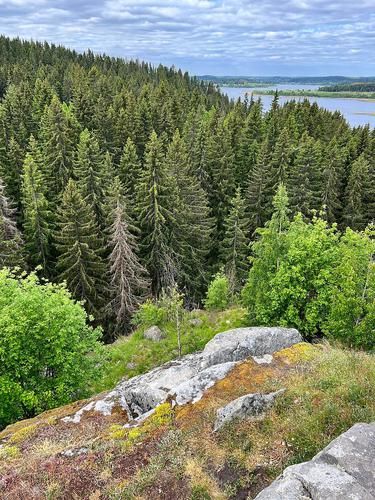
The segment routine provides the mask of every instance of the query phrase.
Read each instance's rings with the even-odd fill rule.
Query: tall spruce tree
[[[147,272],[141,264],[137,255],[138,247],[134,231],[126,213],[126,199],[123,193],[123,188],[117,176],[111,186],[106,206],[108,213],[109,226],[108,230],[109,264],[109,273],[110,277],[109,286],[110,299],[107,306],[107,313],[114,321],[114,333],[126,332],[129,327],[131,316],[138,308],[145,296],[149,287]]]
[[[225,235],[221,247],[221,259],[225,267],[225,271],[229,281],[232,293],[238,292],[244,284],[248,269],[249,242],[248,238],[249,228],[249,222],[245,213],[245,203],[240,188],[237,188],[235,197],[233,198],[230,211],[225,221]]]
[[[129,137],[124,147],[120,162],[118,171],[120,179],[124,187],[126,196],[127,196],[129,201],[133,198],[136,190],[136,185],[140,178],[141,171],[141,167],[140,162],[138,158],[136,146],[130,137]]]
[[[367,192],[369,188],[368,184],[369,164],[363,154],[353,162],[350,173],[345,195],[345,206],[343,216],[345,223],[352,228],[356,230],[364,229],[367,222],[365,201],[367,196]]]
[[[23,242],[21,234],[17,227],[16,220],[16,209],[11,204],[5,193],[5,185],[0,177],[0,268],[7,267],[24,266],[23,255]]]
[[[69,289],[77,300],[85,300],[88,311],[98,317],[103,305],[103,298],[107,290],[106,273],[106,267],[102,257],[104,252],[103,243],[98,235],[99,231],[95,221],[94,215],[90,207],[83,199],[74,181],[70,179],[63,194],[61,205],[58,210],[57,230],[55,231],[54,236],[58,253],[57,267],[59,271],[59,277],[61,281],[65,280]]]
[[[97,140],[94,134],[85,129],[80,135],[74,166],[74,173],[79,189],[84,200],[94,213],[96,222],[101,228],[104,227],[105,218],[103,209],[104,197],[104,158],[102,154]]]
[[[46,107],[41,121],[41,131],[40,136],[44,167],[44,175],[48,183],[48,198],[55,203],[65,187],[72,173],[73,162],[75,141],[75,132],[72,128],[69,119],[67,108],[63,106],[58,97],[54,95],[50,105]]]
[[[177,202],[172,206],[175,229],[171,235],[176,255],[178,259],[178,284],[185,289],[187,297],[193,301],[199,299],[205,288],[207,276],[205,260],[210,249],[210,237],[212,229],[212,221],[209,215],[209,209],[207,197],[199,181],[193,172],[185,142],[177,129],[169,146],[166,157],[166,169],[168,173],[176,181],[177,195]]]
[[[30,151],[26,156],[23,168],[22,185],[22,199],[24,218],[24,228],[25,246],[28,252],[29,261],[32,267],[41,266],[45,275],[48,275],[48,269],[52,263],[49,262],[51,229],[50,227],[51,219],[51,213],[49,209],[49,204],[45,196],[46,186],[41,169],[41,157],[35,141],[31,136],[30,145]]]
[[[176,282],[178,269],[176,252],[173,246],[172,237],[175,226],[174,213],[173,208],[177,201],[177,192],[173,178],[169,175],[165,167],[165,159],[162,149],[162,145],[156,133],[153,131],[146,146],[144,166],[137,189],[137,209],[139,225],[141,230],[140,249],[152,281],[152,292],[154,296],[159,296],[163,289],[167,290],[174,286]]]

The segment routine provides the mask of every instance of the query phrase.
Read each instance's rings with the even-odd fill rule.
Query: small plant
[[[148,300],[143,304],[142,304],[137,312],[134,316],[132,321],[134,325],[140,327],[147,328],[154,325],[160,326],[166,321],[167,315],[165,308],[161,307],[159,303],[153,302],[152,300]]]
[[[184,295],[178,291],[177,287],[174,287],[169,294],[164,296],[162,300],[162,307],[166,312],[168,319],[174,323],[176,329],[177,335],[178,349],[179,357],[181,357],[182,353],[181,333],[182,327],[185,317],[185,312],[183,304],[184,299]]]
[[[223,310],[229,305],[230,299],[230,290],[229,281],[225,274],[221,271],[216,274],[213,280],[210,284],[208,288],[207,295],[205,302],[205,307],[209,310]]]

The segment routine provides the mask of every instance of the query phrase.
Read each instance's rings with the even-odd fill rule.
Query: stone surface
[[[106,415],[110,414],[114,407],[121,407],[128,415],[129,419],[137,418],[169,399],[175,400],[177,404],[184,404],[199,400],[207,389],[215,384],[215,382],[225,377],[238,361],[242,361],[251,356],[263,357],[302,341],[300,334],[295,329],[275,328],[238,328],[216,335],[206,346],[202,352],[184,356],[180,359],[165,364],[156,368],[145,374],[120,382],[115,389],[97,401],[92,401],[72,416],[65,417],[64,421],[78,423],[86,411],[96,411]]]
[[[231,330],[217,335],[210,341],[205,346],[203,353],[207,366],[230,361],[237,361],[245,359],[250,356],[255,356],[260,357],[266,354],[271,354],[279,350],[293,345],[302,341],[302,337],[297,330],[284,328],[272,327],[254,327],[252,328],[240,328]]]
[[[201,319],[197,318],[193,318],[189,320],[189,324],[194,327],[198,327],[202,325],[203,323],[203,321]]]
[[[360,423],[355,425],[328,445],[325,449],[315,456],[311,461],[288,467],[279,478],[257,496],[256,500],[279,500],[290,499],[302,500],[306,498],[314,500],[375,500],[375,423],[369,424]]]
[[[165,333],[157,326],[152,326],[146,330],[143,335],[145,339],[151,340],[156,342],[160,341],[166,337]]]
[[[271,407],[276,397],[284,392],[285,388],[269,394],[263,394],[257,393],[245,395],[232,401],[227,406],[217,409],[217,416],[214,427],[214,431],[218,431],[224,425],[234,420],[243,420],[250,417],[256,417],[264,413],[267,409]]]

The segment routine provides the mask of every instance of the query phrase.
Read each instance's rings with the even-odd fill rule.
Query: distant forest
[[[330,92],[375,92],[375,81],[370,82],[363,82],[347,83],[328,86],[319,87],[319,91]]]
[[[214,84],[225,86],[239,86],[243,87],[272,85],[280,84],[301,85],[320,85],[329,87],[331,89],[333,85],[349,85],[358,82],[359,80],[354,78],[342,76],[327,76],[311,77],[307,76],[303,77],[294,77],[272,76],[267,77],[257,76],[223,76],[203,75],[199,77],[202,81],[216,83]],[[361,77],[360,81],[364,83],[375,83],[375,77]]]
[[[307,100],[280,105],[276,94],[270,110],[265,113],[260,100],[229,101],[214,85],[171,68],[87,53],[83,54],[45,43],[34,43],[0,37],[0,266],[19,266],[27,271],[37,268],[40,275],[56,282],[65,280],[74,297],[85,302],[87,310],[103,325],[109,336],[128,327],[131,316],[145,296],[159,297],[163,290],[175,285],[184,293],[188,307],[200,305],[212,275],[222,268],[238,264],[236,279],[240,288],[246,280],[249,245],[257,228],[263,226],[273,213],[272,200],[281,182],[287,187],[292,214],[300,211],[307,220],[316,212],[322,212],[329,223],[361,229],[375,219],[375,132],[368,127],[351,128],[339,112],[332,113]]]

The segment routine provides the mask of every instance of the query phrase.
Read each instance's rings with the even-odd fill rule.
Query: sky
[[[13,37],[18,36],[26,39],[45,40],[83,51],[89,48],[94,51],[127,58],[136,58],[158,64],[174,65],[197,75],[280,75],[291,76],[337,75],[358,76],[375,75],[375,0],[170,0],[0,0],[0,33]]]

